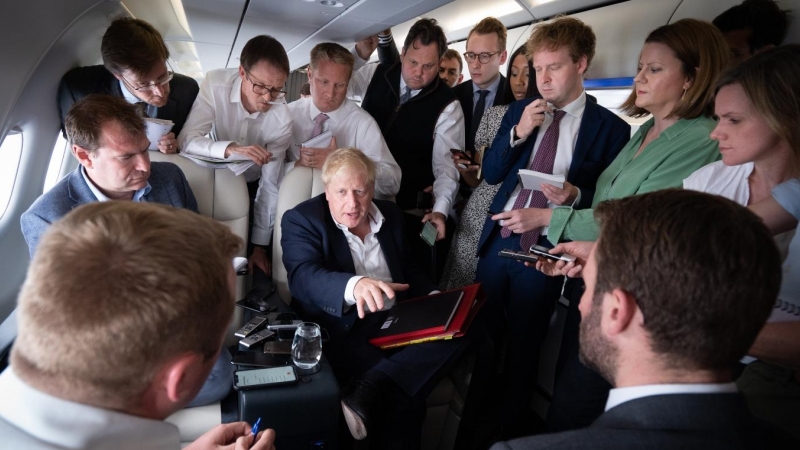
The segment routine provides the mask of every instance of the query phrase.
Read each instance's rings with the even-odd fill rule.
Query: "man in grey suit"
[[[727,199],[691,191],[667,190],[603,203],[594,212],[603,229],[595,245],[584,244],[588,258],[581,258],[586,289],[580,302],[580,361],[599,373],[616,387],[610,391],[605,413],[586,429],[523,438],[494,445],[493,449],[590,449],[633,448],[660,449],[769,449],[800,448],[793,438],[753,417],[733,382],[732,369],[753,343],[777,299],[781,275],[781,258],[769,232],[756,215]],[[563,244],[574,252],[581,245]]]
[[[197,211],[196,200],[182,171],[172,163],[150,163],[148,151],[149,142],[146,136],[144,121],[137,114],[135,107],[120,97],[95,94],[86,97],[73,105],[65,119],[65,127],[73,154],[80,164],[78,168],[58,182],[52,189],[39,197],[21,217],[21,227],[32,257],[41,235],[50,224],[81,204],[98,201],[121,200],[156,202]]]

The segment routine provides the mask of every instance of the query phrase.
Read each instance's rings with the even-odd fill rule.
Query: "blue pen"
[[[252,428],[252,434],[255,436],[257,436],[259,425],[261,420],[260,416],[255,423]]]

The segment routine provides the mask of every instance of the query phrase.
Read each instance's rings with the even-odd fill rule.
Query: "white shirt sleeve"
[[[353,44],[350,51],[354,58],[354,62],[353,73],[356,72],[367,64],[369,60],[364,60],[359,56],[357,51],[356,44]]]
[[[194,155],[224,159],[226,148],[234,141],[215,141],[208,136],[216,118],[212,88],[209,77],[206,77],[201,84],[199,92],[178,138],[180,148],[182,152]]]
[[[460,174],[453,163],[450,154],[450,148],[464,149],[465,129],[463,112],[458,100],[454,100],[443,110],[438,119],[434,131],[435,135],[433,148],[432,167],[434,176],[433,191],[435,200],[433,211],[442,213],[447,217],[457,194]]]
[[[274,226],[279,187],[285,173],[284,166],[287,151],[291,143],[291,122],[287,110],[285,119],[278,126],[282,127],[280,137],[266,145],[267,149],[272,155],[267,165],[261,166],[261,177],[259,181],[259,186],[254,203],[253,222],[250,239],[252,243],[259,245],[266,245],[270,244]]]
[[[363,100],[370,82],[379,64],[368,64],[362,67],[353,74],[349,82],[347,96],[349,98],[357,97]]]
[[[396,195],[400,188],[401,176],[402,171],[390,151],[383,137],[379,127],[374,120],[369,120],[369,123],[364,131],[359,133],[364,139],[363,145],[359,144],[358,147],[364,151],[364,153],[376,162],[376,174],[375,187],[377,198],[386,199],[391,199]]]
[[[345,289],[344,296],[345,304],[352,305],[356,304],[356,300],[354,296],[354,291],[355,285],[365,276],[354,276],[349,279]]]

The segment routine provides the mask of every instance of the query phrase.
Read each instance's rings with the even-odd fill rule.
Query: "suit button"
[[[345,327],[344,327],[346,331],[349,331],[350,329],[350,325],[345,325]]]

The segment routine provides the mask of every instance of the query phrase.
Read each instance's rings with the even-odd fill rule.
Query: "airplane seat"
[[[423,450],[448,450],[454,446],[471,374],[472,362],[471,357],[461,359],[434,389],[427,399],[426,417],[423,424],[421,441]],[[304,167],[294,167],[284,178],[280,186],[273,235],[273,279],[280,297],[287,305],[292,301],[288,283],[288,274],[282,262],[283,251],[280,244],[281,234],[281,222],[284,212],[292,208],[299,203],[324,192],[321,176],[321,170]]]

